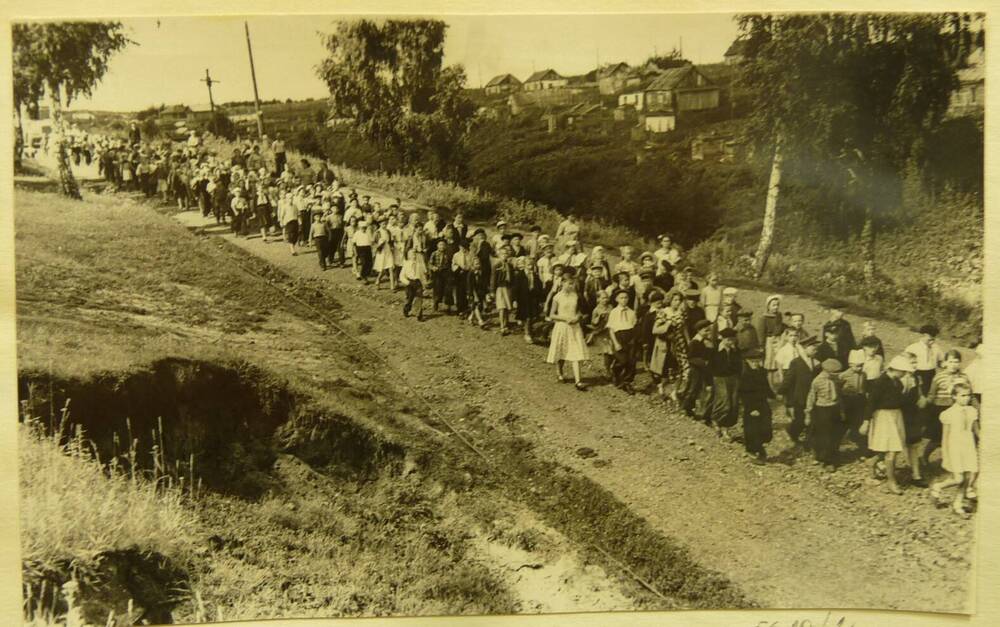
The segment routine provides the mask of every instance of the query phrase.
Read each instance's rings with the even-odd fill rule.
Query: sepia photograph
[[[95,627],[311,618],[494,616],[670,611],[837,608],[974,615],[980,490],[980,410],[983,392],[986,14],[969,12],[386,14],[188,16],[16,19],[10,23],[14,305],[16,315],[17,515],[23,625]],[[829,627],[853,624],[828,613]]]

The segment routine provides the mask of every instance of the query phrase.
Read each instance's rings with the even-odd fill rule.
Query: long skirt
[[[588,351],[580,324],[572,324],[562,321],[557,321],[554,325],[547,357],[547,363],[555,363],[559,361],[565,361],[576,362],[589,360]]]
[[[898,409],[881,409],[875,411],[871,420],[868,437],[868,446],[872,451],[881,452],[900,452],[904,450],[906,436],[902,411]]]

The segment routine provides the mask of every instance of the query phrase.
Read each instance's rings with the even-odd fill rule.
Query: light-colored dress
[[[396,244],[393,249],[394,251],[394,264],[397,268],[402,267],[405,257],[402,243],[404,240],[403,229],[398,226],[388,226],[388,231],[391,233],[393,240]]]
[[[942,467],[951,473],[978,472],[978,458],[973,431],[973,425],[978,419],[978,410],[970,405],[963,406],[955,404],[940,414],[940,420],[943,426],[942,453]]]
[[[377,231],[377,236],[378,248],[376,252],[373,266],[374,272],[381,272],[385,270],[392,270],[395,265],[395,256],[396,242],[387,228],[383,227]]]
[[[562,320],[558,320],[554,323],[547,360],[548,363],[555,363],[559,361],[566,361],[575,362],[589,360],[588,351],[580,323],[570,324]],[[561,318],[572,317],[579,315],[578,304],[578,295],[574,292],[561,292],[553,297],[553,314]]]

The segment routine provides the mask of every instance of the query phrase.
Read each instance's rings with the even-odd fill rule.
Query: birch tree
[[[50,109],[61,191],[65,196],[81,199],[79,187],[72,172],[66,144],[66,132],[62,108],[71,104],[74,98],[89,95],[105,74],[112,56],[132,43],[123,33],[124,27],[120,22],[39,22],[14,24],[12,31],[14,83],[21,86],[19,93],[15,93],[15,104],[36,107],[43,96],[47,98]]]
[[[864,216],[857,226],[866,282],[872,282],[876,275],[874,251],[880,217],[900,203],[901,180],[908,161],[921,157],[917,149],[946,113],[952,91],[958,87],[957,72],[975,45],[982,45],[982,14],[939,13],[935,14],[820,14],[742,15],[737,18],[747,44],[740,79],[754,94],[753,111],[748,121],[748,135],[757,146],[771,148],[771,173],[761,237],[753,268],[755,277],[762,275],[773,243],[783,179],[806,185],[824,185],[834,192],[830,206],[811,208],[818,212],[843,209],[845,216]]]

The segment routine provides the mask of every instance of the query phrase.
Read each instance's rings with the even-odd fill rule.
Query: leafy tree
[[[140,127],[142,138],[152,138],[157,136],[160,134],[160,130],[155,121],[155,117],[148,117],[142,120]]]
[[[673,48],[670,53],[663,55],[652,55],[646,60],[645,65],[652,65],[661,69],[667,69],[686,66],[692,64],[689,60],[683,57],[682,53],[677,48]]]
[[[866,282],[875,280],[874,249],[878,218],[899,205],[902,178],[909,162],[920,157],[920,147],[945,114],[952,91],[957,87],[956,73],[975,44],[975,29],[982,16],[941,12],[937,14],[823,14],[741,15],[737,19],[747,42],[745,61],[741,67],[741,81],[754,95],[754,108],[748,120],[749,137],[773,157],[761,238],[755,258],[754,273],[760,277],[770,253],[780,192],[785,174],[800,183],[830,190],[830,204],[816,209],[821,212],[839,211],[859,227]]]
[[[231,140],[236,138],[237,132],[236,126],[228,116],[218,110],[213,112],[206,126],[206,130],[219,137]]]
[[[466,80],[464,70],[458,66],[442,68],[443,48],[446,25],[440,20],[387,20],[379,23],[369,20],[338,22],[335,32],[322,36],[329,55],[317,68],[318,75],[326,82],[334,101],[334,110],[338,115],[354,117],[357,128],[366,139],[393,152],[408,170],[413,170],[421,159],[427,157],[437,173],[454,172],[460,162],[458,155],[475,108],[462,91]]]
[[[16,90],[15,103],[36,106],[43,95],[47,96],[50,104],[61,189],[64,194],[77,199],[81,198],[78,184],[73,176],[66,148],[62,104],[69,105],[76,96],[89,96],[107,71],[109,61],[113,55],[133,42],[125,36],[121,22],[47,22],[43,23],[20,23],[13,26],[14,81]]]

